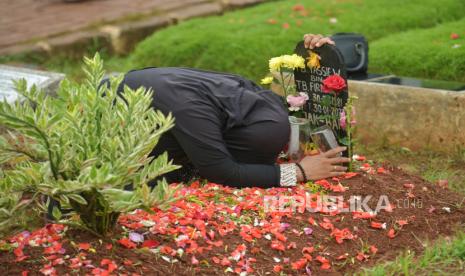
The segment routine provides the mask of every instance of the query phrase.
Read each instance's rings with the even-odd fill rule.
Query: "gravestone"
[[[18,80],[24,78],[27,82],[28,88],[35,84],[38,88],[43,90],[45,93],[54,94],[60,82],[64,78],[64,74],[41,71],[23,68],[8,66],[4,65],[0,65],[0,99],[2,102],[5,98],[7,102],[11,103],[21,98],[16,91],[13,80]]]
[[[327,44],[321,47],[310,50],[305,48],[303,40],[296,47],[294,52],[304,58],[306,66],[304,69],[297,68],[294,73],[296,88],[297,92],[303,92],[308,94],[309,99],[305,108],[312,128],[317,128],[326,125],[333,129],[337,137],[338,141],[347,137],[347,133],[340,125],[340,114],[348,100],[347,75],[345,64],[342,56],[340,52],[335,46]],[[324,93],[322,89],[322,84],[324,79],[335,74],[340,75],[345,81],[346,87],[335,95],[331,93]],[[320,68],[315,67],[310,68],[308,64],[311,52],[318,54],[320,58]]]

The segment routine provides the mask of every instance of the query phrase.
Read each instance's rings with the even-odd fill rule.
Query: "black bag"
[[[336,46],[342,54],[345,62],[347,71],[349,75],[360,74],[365,74],[368,69],[368,44],[364,36],[360,34],[352,33],[337,33],[330,37],[336,44]]]

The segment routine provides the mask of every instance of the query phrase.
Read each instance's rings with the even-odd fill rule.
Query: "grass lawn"
[[[435,79],[456,80],[465,82],[465,40],[465,17],[461,20],[447,23],[428,29],[415,29],[387,36],[375,41],[371,45],[371,70],[376,72],[393,73],[406,76],[420,76]],[[459,38],[454,40],[449,37],[451,33],[459,34]]]
[[[362,275],[370,275],[374,276],[395,275],[463,275],[465,268],[465,233],[459,232],[455,238],[449,239],[443,239],[435,244],[426,246],[428,246],[423,255],[417,256],[409,252],[406,252],[394,261],[378,265],[359,274]]]
[[[393,0],[323,1],[278,1],[239,11],[226,14],[225,16],[191,20],[158,32],[141,43],[125,62],[124,67],[128,68],[151,66],[184,66],[239,73],[257,81],[266,73],[268,58],[291,52],[304,33],[308,32],[330,34],[338,32],[359,32],[365,34],[371,43],[370,60],[373,72],[405,74],[409,76],[444,78],[450,80],[465,80],[465,76],[461,74],[465,65],[465,58],[457,58],[465,49],[451,49],[450,32],[456,32],[465,37],[465,20],[456,21],[464,15],[461,11],[465,9],[465,2],[454,0],[437,1],[433,0],[411,1]],[[451,62],[455,62],[445,70],[436,70]],[[330,23],[331,18],[338,23]],[[434,36],[430,32],[430,27],[434,32]],[[296,4],[303,4],[304,9]],[[290,24],[287,29],[283,24]]]
[[[338,32],[357,32],[365,34],[370,43],[370,71],[380,73],[391,73],[407,76],[450,80],[465,81],[463,71],[465,67],[465,22],[463,13],[465,2],[458,0],[344,0],[309,0],[289,1],[274,1],[246,9],[227,13],[223,16],[215,16],[190,20],[157,32],[140,43],[132,54],[126,57],[114,57],[106,54],[104,49],[102,55],[106,61],[107,68],[113,71],[123,72],[131,69],[152,66],[182,66],[237,73],[257,81],[267,73],[267,64],[270,57],[291,52],[304,33],[312,33],[332,34]],[[79,78],[81,60],[71,60],[66,56],[59,55],[51,57],[30,56],[14,57],[0,57],[0,62],[23,62],[37,64],[41,67],[66,73]],[[459,33],[460,39],[450,40],[451,33]],[[88,49],[89,55],[93,54],[98,45],[94,45]],[[461,48],[452,49],[453,44],[463,44]]]

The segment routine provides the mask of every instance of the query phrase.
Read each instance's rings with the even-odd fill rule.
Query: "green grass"
[[[372,43],[370,61],[371,70],[386,73],[394,73],[398,75],[411,76],[419,76],[428,78],[439,79],[456,80],[465,82],[465,18],[458,21],[446,23],[433,28],[421,30],[412,30],[387,36]],[[460,35],[459,39],[453,40],[449,37],[451,33],[456,33]],[[461,46],[457,48],[452,48],[456,44]]]
[[[465,1],[459,0],[307,0],[288,0],[286,1],[273,1],[250,8],[226,13],[225,15],[189,20],[157,32],[140,43],[132,54],[126,57],[114,57],[108,54],[96,43],[88,47],[87,52],[90,57],[98,48],[106,61],[107,70],[123,72],[131,69],[152,66],[182,66],[237,73],[257,81],[267,73],[268,58],[291,52],[304,33],[313,33],[332,34],[338,32],[357,32],[365,34],[370,43],[370,71],[416,77],[465,81],[465,25],[464,17]],[[65,55],[54,55],[52,56],[32,56],[0,57],[0,62],[11,62],[32,63],[48,69],[66,73],[77,79],[82,77],[80,67],[82,59]],[[309,13],[305,16],[292,9],[297,4],[303,4]],[[460,34],[461,38],[453,41],[448,37],[453,32]],[[455,50],[450,47],[456,43],[464,44]],[[330,24],[329,18],[337,18],[337,24]],[[290,28],[285,30],[282,26],[285,22],[290,24]],[[276,24],[269,24],[270,19],[276,20]]]
[[[291,52],[304,33],[318,33],[329,34],[345,31],[364,33],[374,46],[371,52],[371,62],[375,65],[374,69],[384,72],[389,71],[404,73],[404,68],[398,68],[394,63],[390,71],[382,66],[386,59],[379,61],[381,57],[399,56],[396,60],[402,60],[404,64],[417,62],[417,56],[409,56],[401,54],[398,48],[377,46],[375,40],[410,29],[429,28],[445,22],[454,21],[464,16],[465,1],[451,0],[409,0],[350,0],[346,1],[330,0],[325,1],[307,0],[305,1],[277,1],[220,16],[191,20],[157,32],[139,44],[134,52],[129,57],[125,69],[150,66],[184,66],[237,73],[258,81],[267,71],[267,63],[270,57]],[[298,3],[302,4],[310,11],[309,15],[304,17],[291,9]],[[460,66],[447,68],[447,79],[462,79],[457,76]],[[427,62],[443,64],[441,57],[448,61],[446,51]],[[412,68],[411,76],[425,76],[420,65]],[[282,29],[282,23],[290,23],[290,29]],[[328,23],[333,16],[339,21],[335,24]],[[275,19],[277,24],[268,24],[269,19]],[[396,43],[395,39],[388,39],[389,45]],[[405,43],[417,44],[416,38]],[[423,60],[423,55],[418,54]]]
[[[383,276],[388,275],[463,275],[465,268],[465,233],[459,232],[452,240],[444,239],[427,248],[423,254],[416,257],[415,254],[408,252],[398,257],[395,261],[382,264],[366,270],[359,275]]]

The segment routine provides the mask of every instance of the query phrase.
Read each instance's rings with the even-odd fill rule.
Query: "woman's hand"
[[[340,157],[336,157],[337,154],[346,150],[346,147],[338,147],[321,154],[314,156],[307,156],[300,161],[300,164],[305,172],[308,180],[316,180],[344,175],[348,168],[346,167],[339,165],[350,161],[350,158]],[[298,182],[303,181],[303,177],[299,169],[297,169],[297,178]]]
[[[305,34],[303,40],[304,38],[304,44],[306,48],[314,49],[316,47],[320,47],[324,45],[325,44],[335,45],[335,42],[328,37],[324,37],[323,35],[319,34]]]

